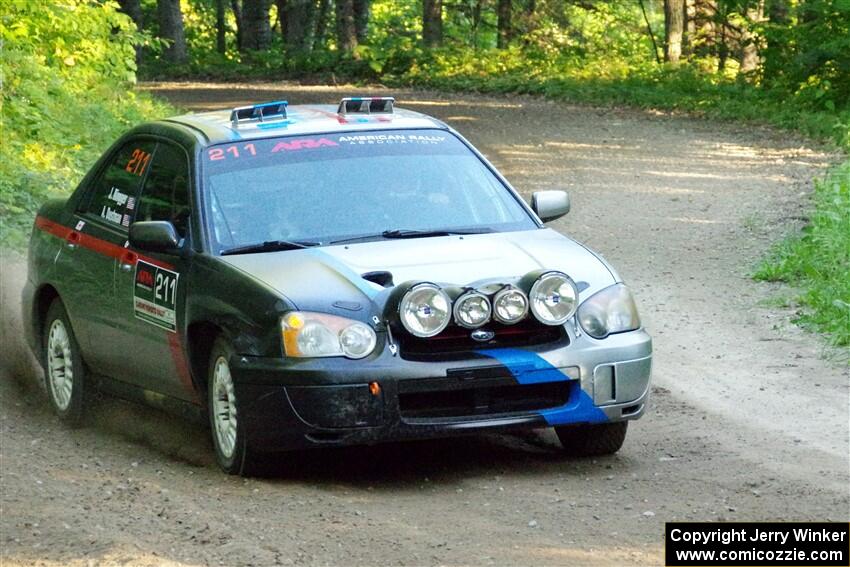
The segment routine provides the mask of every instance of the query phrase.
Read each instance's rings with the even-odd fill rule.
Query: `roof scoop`
[[[361,277],[366,280],[377,284],[385,288],[393,287],[394,285],[392,272],[386,271],[372,271],[361,274]]]

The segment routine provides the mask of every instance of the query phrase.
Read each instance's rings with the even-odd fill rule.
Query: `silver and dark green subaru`
[[[566,451],[576,455],[613,454],[624,442],[628,420],[641,417],[648,399],[652,341],[641,325],[630,291],[612,268],[593,252],[542,224],[569,212],[568,195],[558,191],[535,192],[529,207],[498,172],[459,134],[435,118],[394,108],[392,98],[350,98],[335,106],[292,106],[279,102],[172,118],[135,127],[103,155],[69,199],[44,204],[34,224],[24,300],[28,339],[44,366],[50,403],[63,420],[72,424],[83,418],[87,392],[100,389],[209,419],[217,460],[228,473],[246,473],[262,452],[526,428],[554,427]]]

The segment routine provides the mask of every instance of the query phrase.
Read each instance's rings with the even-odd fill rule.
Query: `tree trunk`
[[[313,20],[317,14],[314,0],[277,0],[278,13],[281,23],[281,30],[286,50],[294,52],[308,52],[312,47],[312,37],[315,24]]]
[[[768,7],[768,16],[771,23],[783,25],[790,23],[789,11],[790,13],[789,0],[770,0]]]
[[[370,18],[371,0],[354,0],[353,6],[354,10],[354,20],[356,37],[359,43],[365,43],[368,35],[368,27]]]
[[[225,15],[225,9],[224,0],[216,0],[216,47],[218,52],[222,54],[226,53],[226,38]]]
[[[687,45],[690,54],[701,56],[717,55],[719,20],[716,0],[688,0],[687,37]]]
[[[665,22],[665,38],[664,51],[665,61],[675,64],[678,64],[682,54],[682,47],[685,30],[686,6],[685,0],[664,0]]]
[[[243,24],[241,4],[239,0],[231,0],[231,6],[236,23],[237,48],[241,51],[244,49],[244,43]]]
[[[764,0],[760,0],[746,10],[746,14],[748,22],[742,34],[741,42],[740,61],[740,72],[746,74],[755,72],[758,68],[761,61],[759,53],[759,38],[757,34],[751,31],[753,25],[757,25],[762,22],[764,14]]]
[[[135,24],[138,31],[144,31],[143,23],[144,23],[140,0],[120,0],[119,3],[121,10],[131,18]],[[136,45],[135,48],[137,65],[141,64],[143,54],[141,45]]]
[[[354,9],[354,0],[336,0],[336,14],[337,44],[339,51],[345,53],[351,53],[357,46],[357,38],[355,26]]]
[[[269,16],[270,0],[243,0],[242,11],[242,17],[243,31],[242,29],[243,50],[255,50],[260,51],[268,49],[271,43],[271,25]]]
[[[483,0],[475,0],[472,7],[472,14],[471,18],[472,26],[472,44],[474,49],[478,49],[478,42],[482,11],[483,6],[482,5]]]
[[[654,57],[657,63],[661,63],[659,55],[658,47],[653,30],[646,12],[646,9],[643,0],[638,0],[638,1],[647,30],[648,35],[650,39]]]
[[[512,4],[511,0],[499,0],[497,8],[497,48],[502,49],[507,48],[512,38],[513,31],[512,28]]]
[[[442,0],[423,0],[423,42],[426,47],[437,47],[441,45],[443,32],[442,27]]]
[[[169,44],[163,54],[166,61],[176,64],[184,64],[187,60],[187,52],[184,31],[182,14],[179,0],[157,0],[157,13],[159,24],[160,36],[165,39],[169,40]]]
[[[696,32],[696,26],[694,22],[696,14],[696,6],[694,0],[685,0],[685,34],[682,38],[682,56],[687,59],[693,52],[694,33]]]
[[[330,0],[319,0],[319,4],[315,24],[315,29],[313,35],[313,39],[311,48],[315,48],[324,46],[331,4]]]

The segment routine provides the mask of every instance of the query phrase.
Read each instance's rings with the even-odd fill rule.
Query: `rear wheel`
[[[607,455],[616,453],[622,446],[626,436],[628,425],[627,421],[612,423],[554,427],[555,431],[562,444],[564,452],[569,455],[578,457]]]
[[[239,413],[239,408],[229,363],[233,353],[232,347],[222,338],[218,338],[213,345],[209,364],[208,389],[208,406],[213,444],[217,460],[222,469],[229,474],[248,474],[253,464]]]
[[[53,410],[64,424],[73,427],[78,426],[82,421],[85,397],[85,370],[78,345],[66,311],[61,301],[57,298],[53,301],[48,310],[44,326],[43,349],[43,360],[45,372],[46,387],[50,404]]]

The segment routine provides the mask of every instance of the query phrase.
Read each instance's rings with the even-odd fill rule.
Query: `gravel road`
[[[515,436],[489,436],[292,454],[293,464],[266,478],[244,479],[225,476],[215,466],[204,429],[146,408],[111,399],[99,400],[85,429],[66,431],[50,414],[36,380],[41,376],[20,344],[19,300],[24,263],[7,252],[2,261],[2,376],[0,380],[0,544],[3,565],[186,565],[567,564],[600,565],[660,564],[665,520],[850,520],[850,391],[846,352],[838,352],[791,324],[792,310],[771,306],[790,290],[746,277],[771,243],[801,224],[812,179],[837,158],[787,133],[647,112],[589,108],[518,97],[495,98],[397,90],[400,105],[436,115],[459,129],[487,154],[525,196],[544,188],[566,188],[572,195],[573,211],[552,225],[603,253],[634,288],[644,321],[655,339],[653,400],[646,418],[632,424],[624,449],[616,456],[591,460],[565,459],[551,431]],[[142,87],[195,111],[281,98],[293,102],[333,102],[352,90],[272,84],[149,84]]]

